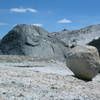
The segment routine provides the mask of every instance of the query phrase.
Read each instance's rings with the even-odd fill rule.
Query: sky
[[[47,31],[52,32],[60,31],[64,29],[73,30],[79,29],[93,24],[100,24],[100,0],[0,0],[0,38],[1,38],[17,24],[31,24],[36,25],[42,27],[47,30]]]

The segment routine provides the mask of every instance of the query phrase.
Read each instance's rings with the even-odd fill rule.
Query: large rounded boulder
[[[98,73],[100,69],[100,61],[98,52],[96,48],[92,46],[87,46],[83,45],[85,46],[79,46],[75,47],[68,53],[67,58],[67,65],[72,71],[75,75],[77,77],[84,80],[92,80],[92,78],[96,76]]]
[[[64,60],[64,55],[62,50],[63,48],[60,42],[57,41],[59,40],[54,39],[49,36],[47,31],[40,27],[39,27],[32,25],[21,24],[16,26],[9,32],[8,33],[1,41],[0,44],[0,49],[4,55],[20,55],[36,57],[45,58],[55,58],[59,60]]]

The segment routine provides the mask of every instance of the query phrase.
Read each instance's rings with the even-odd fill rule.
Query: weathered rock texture
[[[86,80],[90,80],[97,75],[100,69],[100,60],[98,52],[96,48],[91,46],[78,46],[74,48],[73,48],[67,56],[67,66],[72,70],[76,77],[77,76],[79,78]]]
[[[100,37],[100,24],[96,24],[98,25],[93,25],[83,28],[79,30],[72,30],[74,31],[65,30],[65,29],[59,32],[55,32],[51,33],[53,37],[55,37],[66,43],[69,47],[73,47],[74,46],[87,44],[92,41],[92,40],[97,39]],[[96,47],[96,44],[95,45]]]
[[[100,100],[100,75],[99,75],[93,79],[93,81],[86,82],[82,80],[80,80],[74,77],[70,76],[69,76],[70,71],[67,69],[65,64],[61,62],[61,63],[57,61],[46,59],[39,59],[29,57],[11,56],[0,56],[0,96],[0,100]],[[33,66],[26,66],[27,62],[31,62]],[[72,72],[70,75],[73,75]],[[7,58],[9,58],[9,62],[8,60]],[[5,64],[4,62],[6,62],[6,66]],[[64,74],[62,73],[65,73],[65,76]],[[20,64],[23,63],[22,65]],[[66,73],[64,72],[65,71],[66,71]],[[8,62],[8,66],[7,64]]]
[[[63,46],[61,42],[56,39],[52,38],[49,35],[48,37],[48,32],[41,28],[33,25],[29,25],[21,24],[22,25],[18,25],[11,30],[1,41],[0,46],[0,48],[3,54],[8,55],[22,55],[36,57],[45,58],[49,58],[47,57],[60,60],[64,60],[64,50],[63,50],[65,46],[64,45]]]
[[[87,83],[83,81],[77,79],[71,76],[65,76],[53,74],[48,74],[39,72],[31,71],[25,71],[5,70],[0,70],[0,82],[1,80],[0,87],[0,100],[99,100],[100,98],[100,82],[89,82]]]
[[[97,42],[95,42],[95,46],[93,43],[89,43],[95,39],[98,39],[100,36],[100,25],[94,25],[78,30],[70,31],[65,29],[60,32],[56,32],[50,33],[45,30],[42,28],[32,25],[20,24],[15,27],[1,40],[0,45],[0,54],[9,55],[22,55],[36,57],[46,58],[50,57],[54,59],[59,59],[57,60],[64,61],[66,59],[66,55],[70,49],[78,45],[88,44],[93,45],[96,47],[97,47],[98,51],[100,51],[99,49],[99,39],[97,44]]]

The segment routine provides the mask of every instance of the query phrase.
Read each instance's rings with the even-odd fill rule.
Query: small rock
[[[56,87],[52,86],[51,89],[59,89]]]
[[[21,93],[17,96],[19,97],[23,97],[25,96]]]
[[[5,95],[7,93],[5,92],[1,93]]]

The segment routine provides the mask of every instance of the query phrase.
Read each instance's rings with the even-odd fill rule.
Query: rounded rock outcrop
[[[77,77],[84,80],[92,80],[92,78],[96,76],[98,73],[100,69],[100,63],[99,54],[96,48],[92,46],[87,46],[83,45],[85,46],[78,46],[74,48],[68,53],[67,58],[67,62],[66,62],[68,67],[70,68],[75,75]]]
[[[48,32],[42,28],[37,26],[32,25],[20,24],[16,26],[5,36],[4,36],[0,43],[0,49],[3,55],[20,55],[36,57],[43,58],[50,58],[60,60],[65,60],[63,52],[63,50],[62,50],[64,47],[61,42],[54,38],[52,38],[47,34],[50,32]]]

